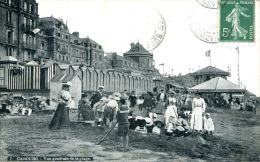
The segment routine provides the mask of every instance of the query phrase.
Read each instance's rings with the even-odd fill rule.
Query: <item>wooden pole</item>
[[[100,140],[96,145],[98,145],[102,143],[111,132],[115,127],[118,122],[117,120],[116,122],[110,129]]]

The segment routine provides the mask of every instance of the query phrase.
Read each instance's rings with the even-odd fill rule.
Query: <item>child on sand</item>
[[[161,134],[161,130],[163,126],[163,122],[159,121],[157,121],[156,120],[155,125],[152,130],[152,133],[155,134],[160,135]]]
[[[165,129],[166,130],[165,135],[170,137],[173,136],[173,133],[176,129],[176,121],[177,121],[175,117],[171,116],[170,116],[168,120],[168,124],[167,122]]]
[[[122,97],[120,100],[121,105],[117,114],[118,126],[118,135],[120,138],[122,145],[122,147],[128,147],[129,136],[128,135],[129,127],[129,123],[128,118],[129,110],[128,106],[126,102],[127,98]]]
[[[214,129],[214,124],[212,119],[209,113],[206,113],[204,119],[203,118],[204,124],[204,128],[205,134],[211,134],[212,136]]]

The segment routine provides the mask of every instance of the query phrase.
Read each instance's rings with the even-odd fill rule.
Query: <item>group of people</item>
[[[19,101],[14,102],[14,103],[9,100],[2,101],[0,105],[0,114],[5,116],[6,115],[15,115],[30,116],[32,113],[32,103],[28,100],[26,99],[23,101],[17,102]]]
[[[165,134],[169,136],[175,135],[173,136],[186,136],[190,134],[195,131],[200,132],[208,133],[212,134],[214,130],[214,125],[209,113],[205,113],[206,108],[206,104],[200,93],[195,93],[195,97],[191,97],[192,95],[188,93],[183,96],[174,91],[170,91],[168,95],[162,88],[161,91],[157,96],[157,112],[164,115]]]
[[[205,113],[206,107],[205,101],[201,98],[199,93],[196,93],[196,98],[191,98],[191,94],[186,94],[186,96],[179,96],[178,92],[172,91],[166,94],[164,89],[161,89],[161,92],[155,95],[155,93],[149,92],[138,97],[133,90],[130,94],[125,91],[121,93],[116,92],[110,95],[106,95],[104,92],[104,86],[99,86],[98,91],[89,97],[86,93],[82,94],[82,98],[79,102],[78,107],[78,121],[95,121],[95,126],[103,126],[112,127],[116,126],[118,130],[118,134],[122,142],[123,147],[128,147],[128,131],[131,129],[142,134],[152,133],[160,135],[160,134],[164,134],[170,137],[173,136],[177,137],[180,136],[186,137],[194,131],[212,134],[214,130],[214,125],[209,113]],[[65,127],[69,127],[70,123],[69,118],[69,112],[71,97],[69,90],[71,83],[63,83],[63,89],[60,94],[58,107],[50,124],[50,129],[56,129]],[[190,105],[191,107],[190,111],[186,108]]]

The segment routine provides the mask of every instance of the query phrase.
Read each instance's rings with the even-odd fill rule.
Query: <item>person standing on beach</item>
[[[104,86],[99,86],[98,89],[98,91],[92,95],[90,99],[91,103],[91,108],[93,108],[94,104],[100,101],[100,99],[104,96],[105,96],[104,92],[103,94]]]
[[[118,129],[118,135],[120,138],[121,142],[121,146],[124,147],[128,147],[129,135],[128,137],[129,125],[128,116],[129,112],[129,108],[126,102],[127,100],[127,98],[123,96],[120,99],[120,104],[119,109],[117,113]]]
[[[206,106],[205,102],[203,98],[201,98],[200,93],[197,92],[195,95],[196,96],[193,100],[192,107],[192,111],[190,123],[191,125],[191,129],[193,129],[193,131],[202,131],[203,123],[203,119],[202,115],[205,111]]]
[[[49,126],[50,129],[58,129],[70,127],[69,112],[69,105],[71,100],[71,96],[69,92],[70,86],[71,86],[71,82],[64,82],[66,83],[62,83],[62,90],[59,97],[59,102],[58,107],[55,112],[54,116]]]

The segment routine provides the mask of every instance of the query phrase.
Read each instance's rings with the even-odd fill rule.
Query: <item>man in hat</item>
[[[99,102],[96,103],[93,107],[93,108],[95,115],[96,118],[103,118],[104,108],[108,100],[107,101],[107,97],[102,97]]]
[[[92,95],[91,99],[90,97],[91,104],[91,108],[93,108],[94,104],[100,101],[100,99],[104,96],[105,96],[103,92],[104,88],[104,86],[99,86],[98,89],[98,91]]]
[[[157,104],[157,108],[156,109],[157,113],[163,114],[164,113],[165,105],[167,98],[166,94],[163,88],[160,90],[160,92],[157,96],[156,98],[158,102]]]

